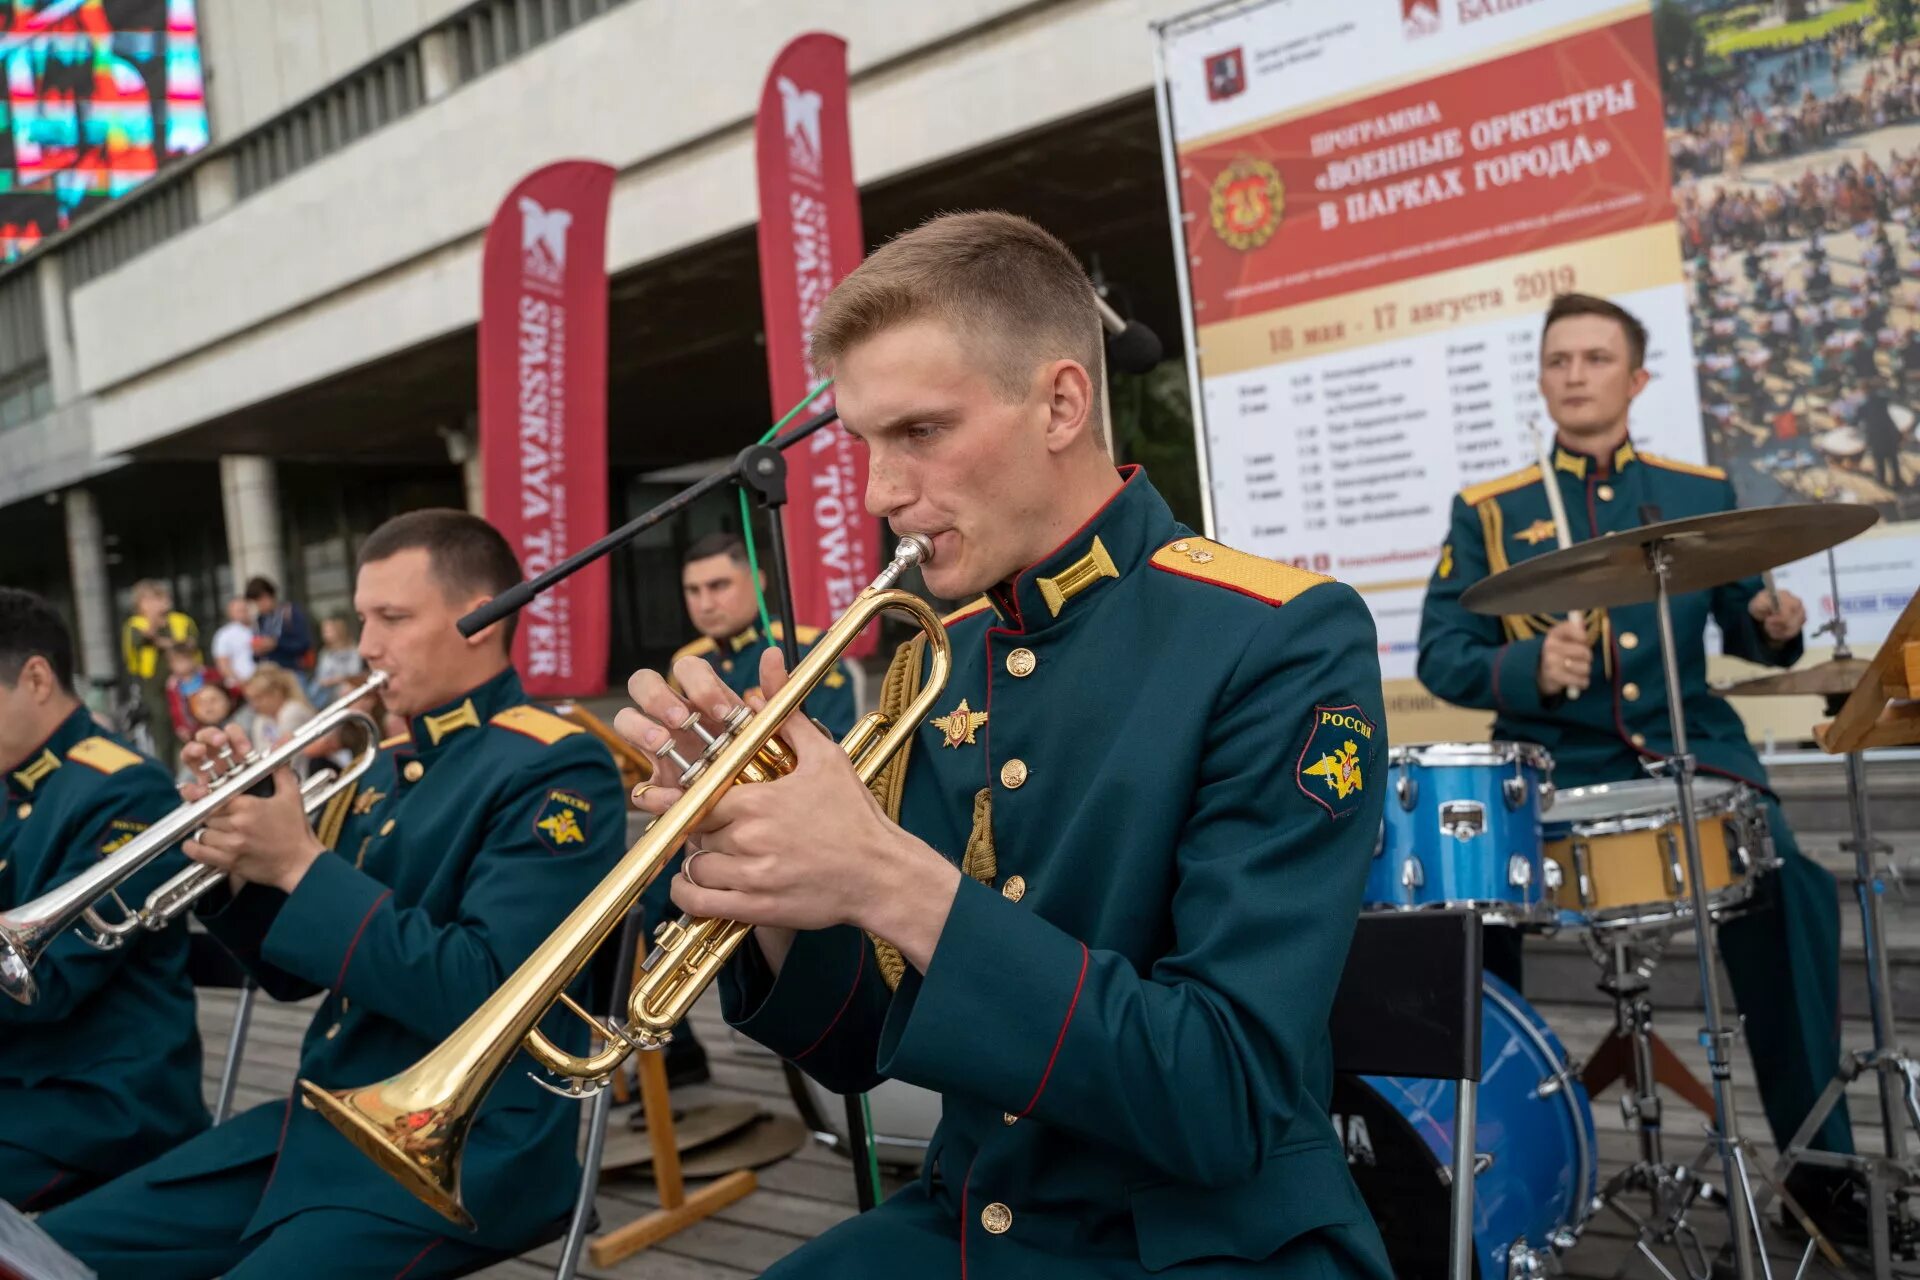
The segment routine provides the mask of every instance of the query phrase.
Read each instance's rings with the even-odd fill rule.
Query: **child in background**
[[[183,743],[189,742],[200,727],[225,723],[233,707],[232,699],[221,686],[219,673],[207,665],[200,649],[188,646],[176,646],[168,652],[168,674],[165,684],[166,698],[175,741]],[[209,721],[196,714],[197,710],[211,713],[221,711],[221,719]],[[205,696],[210,689],[221,696],[218,700]]]

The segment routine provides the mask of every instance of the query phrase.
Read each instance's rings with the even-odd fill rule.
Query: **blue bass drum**
[[[1597,1151],[1589,1100],[1557,1038],[1533,1008],[1507,985],[1490,976],[1483,983],[1482,1077],[1478,1098],[1474,1211],[1474,1255],[1481,1280],[1545,1273],[1528,1269],[1571,1247],[1588,1216],[1597,1187]],[[1447,1274],[1449,1205],[1447,1175],[1452,1166],[1456,1085],[1450,1081],[1338,1076],[1332,1102],[1352,1173],[1381,1230],[1398,1280],[1444,1280]]]
[[[1365,904],[1372,909],[1466,908],[1492,923],[1538,928],[1555,922],[1545,879],[1559,870],[1542,864],[1542,814],[1552,804],[1551,756],[1535,743],[1498,742],[1409,744],[1393,747],[1388,754],[1389,795],[1386,801],[1382,840],[1370,867]]]

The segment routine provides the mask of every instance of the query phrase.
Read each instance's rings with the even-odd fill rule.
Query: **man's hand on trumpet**
[[[913,966],[925,972],[958,888],[960,872],[945,857],[886,818],[841,748],[801,714],[788,719],[780,735],[798,758],[792,774],[772,782],[731,787],[688,843],[688,855],[671,887],[674,902],[695,917],[734,919],[759,926],[762,949],[777,969],[792,932],[849,923],[888,939]],[[663,814],[681,797],[676,766],[659,758],[670,740],[690,762],[706,745],[686,725],[690,708],[698,708],[707,731],[718,735],[722,721],[742,703],[705,660],[689,656],[673,669],[684,696],[655,671],[642,670],[629,681],[629,692],[638,708],[619,711],[614,727],[656,762],[656,782],[637,789],[636,804],[653,815]],[[762,658],[760,688],[772,693],[784,686],[787,676],[781,651],[771,648]],[[755,695],[748,705],[757,711],[765,700]]]
[[[274,773],[275,790],[270,797],[238,796],[209,818],[199,838],[185,842],[182,849],[191,860],[226,872],[236,881],[247,881],[292,892],[313,862],[327,851],[309,825],[296,776],[287,767]],[[217,785],[221,773],[220,752],[227,749],[236,762],[253,749],[245,732],[235,726],[222,729],[204,727],[182,751],[183,760],[206,780],[183,785],[181,794],[191,801],[208,795],[208,782]]]

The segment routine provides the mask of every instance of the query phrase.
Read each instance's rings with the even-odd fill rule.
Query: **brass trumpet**
[[[604,880],[460,1028],[412,1067],[382,1082],[337,1092],[300,1080],[304,1097],[380,1167],[445,1217],[470,1229],[474,1224],[460,1200],[460,1165],[466,1137],[487,1093],[521,1048],[566,1086],[534,1080],[562,1096],[585,1097],[605,1086],[612,1072],[633,1052],[659,1048],[751,929],[735,921],[681,919],[663,926],[629,998],[626,1025],[615,1025],[582,1009],[566,992],[690,833],[734,784],[771,780],[791,772],[795,758],[776,735],[861,631],[883,611],[904,612],[926,633],[933,664],[925,687],[898,721],[870,712],[842,742],[863,781],[871,781],[930,714],[951,670],[951,651],[943,625],[931,606],[893,585],[908,567],[932,559],[931,541],[909,534],[897,544],[892,561],[833,625],[759,713],[739,707],[716,738],[696,726],[707,746],[680,776],[685,795],[653,823]],[[587,1023],[607,1044],[586,1056],[571,1054],[538,1030],[539,1023],[557,1003]]]
[[[341,774],[302,789],[307,812],[315,812],[365,771],[377,753],[378,727],[352,704],[383,687],[389,677],[377,673],[315,716],[274,750],[236,761],[202,799],[181,805],[95,865],[51,891],[0,915],[0,990],[23,1004],[31,1004],[38,995],[31,968],[50,943],[68,928],[84,922],[83,939],[102,950],[112,950],[139,930],[164,928],[225,875],[197,865],[177,874],[152,894],[139,912],[125,909],[121,919],[109,922],[99,910],[109,898],[117,902],[119,887],[177,844],[196,835],[208,817],[236,798],[271,780],[273,773],[300,756],[308,746],[348,723],[356,724],[367,740],[355,761]]]

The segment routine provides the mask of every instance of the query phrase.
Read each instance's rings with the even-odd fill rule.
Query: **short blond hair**
[[[1074,255],[1059,239],[1028,219],[996,210],[942,214],[888,242],[843,279],[824,302],[811,334],[810,357],[817,370],[826,371],[849,350],[885,330],[916,320],[935,318],[949,324],[973,352],[998,393],[1011,400],[1027,395],[1035,368],[1060,358],[1074,359],[1088,371],[1092,392],[1088,419],[1092,436],[1104,448],[1103,332],[1092,285]]]

